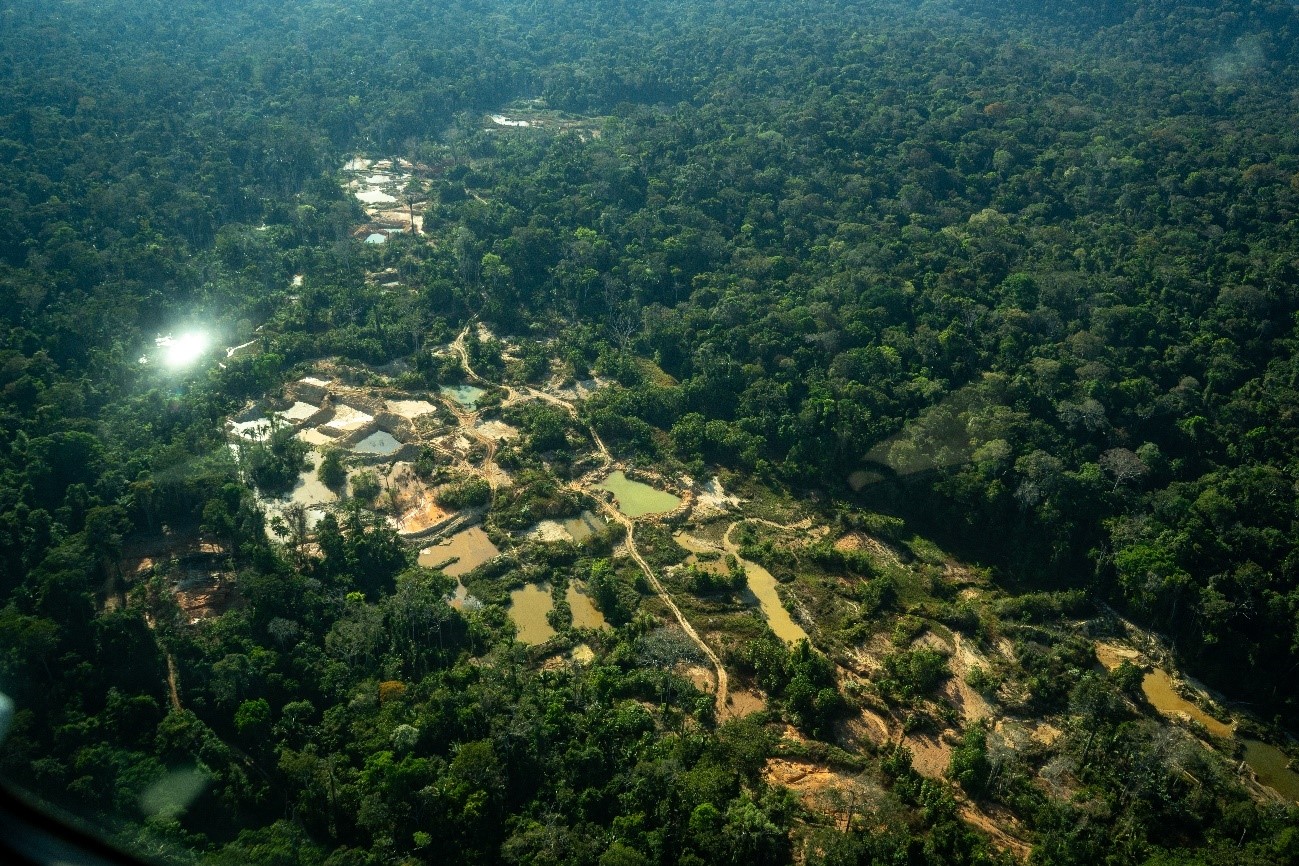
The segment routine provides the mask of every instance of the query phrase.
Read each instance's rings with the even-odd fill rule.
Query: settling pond
[[[338,494],[326,487],[319,477],[318,470],[321,456],[313,449],[307,455],[308,468],[302,471],[294,487],[289,493],[276,497],[265,497],[258,494],[258,500],[265,510],[267,519],[266,530],[267,536],[273,539],[277,538],[271,528],[271,520],[277,516],[284,516],[289,507],[295,505],[303,506],[305,510],[306,529],[312,530],[324,516],[325,506],[338,500]]]
[[[529,584],[510,592],[511,601],[508,613],[516,626],[518,640],[533,645],[543,643],[557,635],[547,618],[554,605],[549,584]],[[591,598],[574,582],[570,582],[567,588],[565,598],[570,607],[574,628],[605,629],[609,627],[604,617],[595,606]]]
[[[589,511],[583,511],[579,516],[558,521],[576,543],[580,543],[605,528],[604,521]]]
[[[403,444],[385,430],[377,430],[355,443],[352,447],[355,452],[384,456],[396,453]]]
[[[440,568],[449,576],[458,577],[489,561],[501,553],[480,526],[476,526],[457,533],[441,543],[422,549],[418,561],[420,565],[429,568]],[[455,562],[447,563],[454,558]]]
[[[566,593],[566,600],[571,610],[573,626],[577,628],[596,629],[605,629],[609,627],[608,622],[600,611],[596,608],[592,599],[585,591],[585,587],[579,588],[576,581],[570,581]]]
[[[440,387],[440,393],[449,398],[462,407],[471,410],[475,408],[478,400],[486,393],[484,389],[470,385],[460,385],[456,386],[444,386]]]
[[[466,604],[476,604],[478,600],[468,593],[467,587],[457,579],[456,588],[452,596],[447,599],[448,604],[452,607],[458,609],[464,609]]]
[[[1260,782],[1292,801],[1299,801],[1299,774],[1289,768],[1289,757],[1280,749],[1262,741],[1236,736],[1234,723],[1226,723],[1211,716],[1197,705],[1181,696],[1172,677],[1163,669],[1155,668],[1144,675],[1140,686],[1146,699],[1160,714],[1174,718],[1183,715],[1197,722],[1213,735],[1227,740],[1236,739],[1243,745],[1246,763],[1251,767]],[[1097,657],[1107,669],[1113,669],[1132,658],[1128,653],[1106,644],[1096,644]]]
[[[680,499],[672,494],[661,491],[640,482],[628,479],[620,469],[607,477],[598,487],[612,492],[616,500],[618,509],[626,516],[632,518],[673,511],[680,503]]]
[[[508,613],[516,626],[518,640],[530,644],[542,644],[557,634],[548,622],[547,615],[553,608],[549,584],[528,584],[521,588],[510,591],[511,602]]]

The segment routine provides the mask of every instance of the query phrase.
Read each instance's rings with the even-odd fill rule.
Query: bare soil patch
[[[178,605],[183,612],[188,623],[193,624],[202,619],[220,615],[241,601],[233,575],[225,572],[193,573],[180,581],[174,593]]]
[[[890,565],[901,566],[901,561],[896,551],[891,547],[861,531],[853,531],[837,540],[833,546],[837,549],[843,551],[865,551]]]
[[[872,710],[863,708],[854,716],[841,723],[840,739],[854,750],[863,751],[881,746],[891,740],[889,723],[880,715]]]
[[[937,737],[927,735],[913,734],[905,737],[902,742],[912,753],[912,764],[914,769],[923,776],[932,779],[941,779],[949,766],[952,748],[941,735]]]
[[[701,665],[684,665],[679,667],[677,673],[690,681],[694,686],[702,691],[711,693],[715,688],[715,678],[712,670]]]
[[[963,820],[977,827],[988,835],[993,846],[999,850],[1008,852],[1021,861],[1027,859],[1031,851],[1031,845],[1004,830],[1002,824],[1014,827],[1019,825],[1010,813],[1003,809],[993,807],[989,810],[995,813],[995,818],[977,806],[969,803],[962,803],[958,809],[958,813]]]
[[[405,535],[414,535],[426,531],[449,518],[453,514],[437,503],[433,492],[418,477],[409,463],[399,462],[394,464],[386,479],[386,488],[391,496],[397,516],[391,520],[399,533]]]
[[[765,701],[758,693],[745,689],[732,689],[728,695],[729,699],[723,713],[724,718],[737,718],[765,710],[766,706]],[[710,672],[710,681],[712,676]]]

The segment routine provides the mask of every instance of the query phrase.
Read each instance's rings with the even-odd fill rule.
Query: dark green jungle
[[[1299,686],[1299,5],[1283,0],[929,0],[276,2],[272,0],[0,1],[0,687],[18,707],[0,756],[5,781],[144,858],[174,863],[360,866],[364,864],[1279,864],[1299,862],[1299,805],[1252,779],[1234,742],[1151,708],[1141,672],[1178,666],[1247,734],[1294,758]],[[367,472],[310,533],[267,516],[261,494],[293,486],[306,449],[288,434],[232,451],[226,420],[327,364],[341,377],[420,396],[476,380],[520,437],[489,454],[511,485],[425,446],[411,463],[447,509],[477,513],[502,555],[460,577],[480,604],[446,605],[457,578],[418,565]],[[581,543],[533,544],[521,530],[602,506],[578,483],[606,447],[618,466],[666,479],[720,477],[746,503],[738,551],[769,569],[809,641],[781,641],[744,600],[742,558],[715,572],[673,545],[669,523],[636,522],[635,544],[615,522]],[[371,244],[340,167],[356,156],[416,167],[406,207],[424,226]],[[255,349],[169,370],[149,357],[158,337],[193,328]],[[508,593],[532,583],[554,591],[549,642],[517,642]],[[234,599],[214,615],[190,616],[177,599],[195,549]],[[580,403],[513,403],[500,395],[544,386],[551,377],[605,383]],[[1092,647],[1127,630],[1163,649],[1107,670]],[[581,580],[609,627],[577,629],[563,590]],[[753,711],[717,707],[709,649]],[[963,720],[956,693],[982,693],[987,717]],[[337,488],[356,466],[333,454],[320,477]],[[157,806],[158,791],[189,788],[184,807]],[[944,750],[936,771],[923,763],[922,740]],[[490,120],[513,111],[538,119],[528,127]],[[964,645],[985,661],[957,671]]]

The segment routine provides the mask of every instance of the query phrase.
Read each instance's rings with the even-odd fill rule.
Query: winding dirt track
[[[744,523],[755,523],[779,530],[786,531],[791,531],[811,528],[812,524],[811,520],[807,518],[792,524],[783,524],[763,518],[753,517],[743,517],[729,524],[723,536],[723,545],[727,552],[736,553],[739,547],[731,539],[731,534],[736,527]]]
[[[591,494],[592,476],[603,474],[603,470],[598,473],[589,473],[585,478],[570,485],[594,498],[609,517],[626,528],[626,546],[631,556],[643,572],[658,597],[672,612],[681,628],[701,650],[713,666],[717,685],[715,700],[717,714],[720,720],[729,701],[729,678],[724,666],[715,652],[702,638],[686,618],[635,545],[634,535],[635,521],[623,514],[601,496]],[[453,408],[465,429],[489,447],[484,464],[484,472],[495,491],[497,469],[493,461],[496,448],[496,442],[476,433],[472,424],[478,414],[458,412]],[[476,322],[470,321],[451,344],[451,349],[457,354],[468,377],[481,384],[492,385],[472,369],[465,344],[467,335]],[[521,390],[529,396],[564,408],[576,422],[583,423],[577,410],[570,402],[530,387],[525,387]],[[605,444],[592,426],[585,425],[607,469],[616,463]]]
[[[179,697],[177,679],[177,667],[173,656],[170,651],[166,651],[166,662],[168,671],[167,676],[169,695],[169,699],[172,709],[177,712],[182,711],[182,707]]]
[[[630,554],[646,576],[657,596],[673,613],[683,631],[695,642],[714,667],[717,684],[717,689],[715,698],[717,715],[720,720],[729,701],[729,682],[728,675],[720,659],[712,649],[695,630],[659,581],[653,570],[639,552],[635,545],[634,536],[634,521],[621,513],[615,506],[597,497],[603,510],[614,520],[622,524],[627,530],[626,545]]]

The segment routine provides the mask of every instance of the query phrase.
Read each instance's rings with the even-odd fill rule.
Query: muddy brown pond
[[[441,543],[422,549],[418,561],[420,565],[429,568],[440,568],[449,576],[458,577],[489,561],[499,555],[500,551],[480,527],[476,526],[457,533]]]
[[[777,590],[778,582],[770,572],[759,564],[746,560],[738,555],[738,548],[725,541],[725,552],[733,554],[745,572],[748,591],[761,610],[772,632],[787,644],[792,645],[808,638],[806,631],[794,620],[779,598]],[[718,553],[723,551],[722,547],[683,532],[675,534],[674,539],[682,548],[695,553]]]
[[[510,591],[511,603],[508,612],[517,629],[518,640],[530,644],[542,644],[557,634],[548,622],[547,615],[553,608],[549,585],[528,584],[521,588]]]
[[[1288,756],[1279,748],[1258,740],[1236,736],[1234,723],[1227,723],[1215,718],[1177,692],[1176,681],[1164,670],[1157,667],[1144,675],[1141,686],[1145,698],[1160,714],[1170,718],[1184,716],[1199,723],[1210,733],[1220,738],[1239,741],[1244,746],[1244,759],[1260,782],[1290,800],[1299,802],[1299,774],[1290,768]],[[1127,660],[1135,660],[1137,653],[1126,648],[1100,643],[1096,647],[1097,657],[1106,668],[1112,670]]]
[[[672,511],[680,504],[680,499],[673,494],[660,491],[646,484],[628,478],[620,469],[612,473],[598,486],[613,493],[619,511],[628,517],[635,518],[650,514],[664,513]]]

